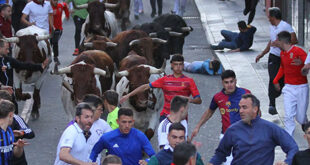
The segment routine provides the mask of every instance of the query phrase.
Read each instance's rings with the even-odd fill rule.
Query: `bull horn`
[[[116,47],[117,45],[117,43],[111,42],[106,42],[108,48],[109,47]]]
[[[84,43],[84,46],[88,48],[93,48],[93,43],[89,42],[85,42],[87,43]]]
[[[150,69],[150,74],[160,74],[164,72],[166,67],[166,60],[165,58],[161,68],[159,69],[152,67]]]
[[[176,32],[172,31],[169,31],[169,35],[175,37],[179,37],[183,35],[183,33]]]
[[[93,73],[101,76],[106,77],[107,73],[105,70],[98,68],[95,67],[93,72],[95,72]]]
[[[165,27],[164,29],[167,31],[171,31],[173,29],[170,27]]]
[[[184,32],[194,31],[193,30],[193,28],[191,27],[183,27],[180,29]]]
[[[112,3],[104,3],[106,8],[111,8],[109,9],[114,8],[115,8],[119,6],[119,3],[114,4]]]
[[[134,39],[136,40],[132,40],[129,44],[129,46],[132,46],[140,43],[140,40],[138,39]]]
[[[88,8],[88,4],[84,4],[80,5],[75,5],[77,6],[73,5],[75,7],[73,8],[80,9],[84,9]]]
[[[153,37],[157,37],[157,33],[155,32],[153,32],[148,34],[150,35],[148,36]]]
[[[156,43],[160,43],[163,44],[167,43],[167,40],[165,40],[158,38],[152,38],[152,41]]]
[[[38,41],[45,40],[50,38],[50,35],[43,35],[41,36],[36,36],[36,40]]]
[[[129,72],[126,70],[119,72],[117,68],[116,63],[114,63],[114,73],[116,77],[119,77],[128,76]]]
[[[64,74],[71,73],[71,66],[67,66],[69,67],[62,68],[55,72],[55,74]]]
[[[4,36],[4,40],[7,42],[14,43],[18,43],[19,42],[19,38],[18,37],[14,37],[6,38]]]
[[[62,84],[70,93],[74,93],[72,88],[70,84],[66,81],[65,82],[63,79]]]

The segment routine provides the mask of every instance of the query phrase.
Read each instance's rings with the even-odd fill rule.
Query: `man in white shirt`
[[[279,43],[275,40],[277,40],[277,36],[280,32],[284,31],[288,31],[291,35],[291,44],[296,44],[297,42],[296,34],[293,29],[291,25],[286,22],[282,20],[282,15],[280,9],[276,7],[271,7],[273,8],[269,8],[269,15],[268,17],[271,24],[270,29],[270,40],[267,45],[263,52],[259,54],[256,58],[256,62],[258,62],[263,56],[269,52],[268,64],[269,82],[268,92],[269,100],[269,113],[272,115],[278,114],[277,113],[275,102],[275,99],[279,96],[281,95],[281,90],[279,91],[276,90],[273,84],[273,81],[277,74],[279,69],[281,60],[280,59],[280,55],[281,51],[278,45]],[[283,88],[284,84],[284,79],[282,78],[279,82],[281,89]]]
[[[168,144],[169,144],[167,137],[169,132],[169,127],[170,127],[172,123],[176,123],[180,122],[185,128],[185,139],[187,136],[187,121],[185,120],[187,116],[188,110],[188,100],[186,97],[180,96],[176,96],[172,99],[171,104],[171,108],[170,115],[162,121],[160,123],[158,129],[158,144],[160,149],[163,149],[164,146]]]
[[[51,32],[53,27],[53,10],[51,6],[49,1],[39,0],[33,0],[26,5],[22,12],[23,14],[21,18],[21,22],[28,26],[34,25],[43,29],[47,31],[47,32]],[[25,18],[27,18],[28,15],[29,17],[29,21]]]
[[[91,135],[88,140],[87,140],[90,146],[88,149],[89,149],[89,156],[93,147],[104,133],[106,133],[112,131],[112,129],[108,123],[104,120],[100,118],[103,112],[103,100],[99,97],[96,95],[92,94],[88,94],[84,96],[83,102],[86,102],[93,106],[94,112],[94,122],[91,127],[90,129]],[[101,155],[99,154],[97,158],[97,163],[100,164],[101,159]]]
[[[53,165],[67,165],[72,164],[93,165],[97,165],[97,163],[92,163],[89,159],[89,151],[92,149],[89,149],[90,145],[88,140],[91,135],[90,129],[93,123],[93,117],[94,113],[93,110],[89,104],[82,102],[77,105],[76,110],[76,119],[75,117],[76,122],[72,125],[66,128],[61,137],[59,143],[57,147],[57,152],[56,159]]]

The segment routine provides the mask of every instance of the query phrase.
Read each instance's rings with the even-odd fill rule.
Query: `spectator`
[[[248,25],[248,27],[244,21],[240,21],[236,24],[238,24],[238,26],[240,33],[232,32],[227,30],[223,30],[222,29],[221,34],[224,38],[218,45],[211,45],[211,48],[214,50],[222,50],[225,48],[231,49],[230,52],[236,52],[243,51],[247,50],[252,46],[253,42],[254,35],[256,31],[256,27]]]
[[[76,110],[76,119],[75,117],[76,122],[72,125],[66,128],[61,137],[57,147],[57,152],[56,159],[54,165],[73,164],[97,165],[97,163],[93,163],[89,162],[89,151],[93,146],[89,145],[90,140],[87,140],[90,138],[91,134],[90,130],[93,123],[94,112],[90,105],[86,103],[82,102],[77,105]]]
[[[22,22],[21,24],[22,11],[26,5],[30,0],[12,0],[13,3],[12,8],[12,25],[14,29],[15,33],[19,30],[25,27],[25,24],[24,26]]]
[[[10,5],[6,4],[2,4],[0,7],[0,30],[1,34],[7,38],[12,37],[11,19],[12,10]]]
[[[171,104],[171,111],[170,115],[162,121],[160,123],[158,127],[158,145],[161,150],[165,145],[169,144],[167,137],[168,137],[169,129],[172,123],[179,123],[179,122],[184,126],[185,130],[185,139],[187,136],[187,121],[185,120],[187,116],[188,110],[188,99],[184,97],[180,96],[176,96],[172,99]]]
[[[121,160],[118,156],[114,155],[110,155],[106,156],[102,161],[101,164],[104,165],[122,165],[122,161]]]
[[[294,155],[292,165],[305,165],[309,164],[310,160],[310,122],[309,122],[304,125],[304,130],[303,128],[305,135],[304,133],[304,138],[305,138],[308,144],[308,149],[307,149],[303,151],[299,151]]]
[[[13,156],[17,157],[18,158],[22,156],[24,150],[24,146],[28,144],[27,142],[21,139],[20,139],[15,142],[14,134],[13,133],[12,128],[8,125],[12,125],[15,107],[13,103],[7,100],[2,99],[1,101],[0,99],[0,127],[1,135],[0,139],[1,143],[0,145],[2,149],[0,151],[1,156],[0,158],[1,164],[12,164],[13,160]]]
[[[164,146],[164,148],[155,155],[151,157],[148,163],[148,165],[169,165],[172,163],[173,157],[173,152],[175,147],[179,144],[185,141],[186,135],[186,130],[184,126],[180,123],[173,123],[169,128],[168,139],[169,143]],[[203,160],[202,162],[201,157],[198,153],[197,158],[196,165],[203,165]]]
[[[117,107],[118,103],[118,93],[117,93],[113,90],[109,90],[105,92],[104,93],[104,99],[103,104],[104,102],[104,108],[109,112],[107,117],[107,121],[109,125],[110,125],[113,130],[118,128],[119,126],[117,122],[118,116],[118,114],[119,108]]]
[[[142,92],[151,88],[159,88],[163,89],[164,97],[165,97],[165,101],[163,109],[160,114],[160,120],[159,118],[160,123],[164,118],[165,120],[166,116],[170,114],[170,103],[173,97],[177,95],[188,97],[190,103],[199,104],[201,104],[202,100],[201,100],[199,92],[195,83],[193,79],[186,76],[182,73],[184,66],[184,59],[182,55],[174,55],[171,59],[170,61],[173,74],[169,75],[163,77],[158,79],[151,83],[142,85],[126,95],[121,98],[120,103],[122,103],[130,97],[133,96],[138,93]],[[193,99],[192,99],[188,96],[192,95]]]
[[[135,19],[139,19],[139,14],[140,14],[144,13],[143,8],[143,4],[142,0],[134,0],[134,15]]]
[[[45,30],[47,31],[45,32],[51,32],[54,30],[53,27],[53,10],[49,1],[41,0],[34,0],[30,2],[26,4],[26,5],[22,12],[23,14],[21,18],[21,22],[28,26],[34,25]],[[29,15],[29,21],[26,19]]]
[[[209,165],[219,165],[226,160],[226,156],[228,156],[231,152],[235,154],[231,164],[253,165],[252,164],[274,164],[275,146],[280,145],[283,151],[287,154],[286,158],[284,162],[277,162],[277,164],[291,164],[293,156],[298,150],[298,146],[294,140],[286,131],[275,124],[260,118],[259,116],[260,108],[260,102],[254,95],[250,94],[246,94],[242,96],[239,104],[240,108],[240,115],[242,120],[237,122],[229,127],[226,131],[224,136],[215,152],[215,154],[210,161]]]
[[[18,141],[18,139],[22,139],[25,138],[30,139],[34,138],[35,134],[34,133],[28,126],[22,118],[18,115],[14,114],[13,119],[13,123],[10,125],[13,131],[14,137],[15,137],[15,141]],[[25,158],[25,154],[23,151],[22,156],[18,157],[15,157],[13,154],[13,165],[27,165],[26,156]],[[12,101],[12,97],[10,93],[4,90],[0,90],[0,99],[9,100],[7,101]]]
[[[58,3],[58,0],[50,0],[53,11],[53,21],[54,29],[51,40],[51,44],[53,48],[54,58],[54,62],[59,65],[60,65],[59,59],[58,58],[59,54],[58,43],[60,38],[62,34],[63,29],[62,24],[62,14],[64,10],[66,17],[67,21],[69,18],[69,10],[67,5],[65,2],[61,3]]]
[[[103,135],[95,145],[92,150],[90,158],[93,162],[97,159],[98,154],[100,154],[103,149],[107,149],[109,154],[118,155],[122,160],[123,164],[139,164],[142,160],[142,150],[150,157],[155,154],[151,144],[145,135],[140,131],[134,128],[133,127],[134,123],[132,110],[128,108],[120,108],[117,121],[119,125],[119,128]]]
[[[196,159],[197,161],[197,152],[195,146],[192,144],[187,142],[183,142],[175,147],[173,154],[173,165],[190,165],[197,164]]]
[[[152,9],[151,17],[153,18],[156,14],[157,13],[159,17],[161,14],[162,16],[162,1],[164,0],[150,0],[150,2]],[[156,11],[156,3],[157,1],[158,13]]]
[[[249,13],[250,13],[248,19],[248,24],[249,26],[252,22],[254,18],[256,11],[256,7],[259,1],[260,0],[245,0],[245,9],[243,10],[243,14],[246,15]]]
[[[78,48],[80,44],[81,36],[81,32],[82,26],[85,21],[88,14],[87,9],[74,9],[72,14],[75,27],[75,36],[74,34],[75,42],[75,49],[73,55],[76,56],[80,53]],[[86,4],[90,1],[88,0],[66,0],[67,4],[69,4],[71,2],[75,4],[76,5],[81,5]]]
[[[240,120],[241,120],[240,115],[239,108],[240,110],[239,103],[243,94],[251,93],[250,92],[250,91],[244,88],[240,88],[236,86],[237,82],[235,73],[231,70],[226,70],[221,74],[223,88],[222,90],[214,95],[210,104],[209,108],[205,111],[200,120],[197,124],[193,132],[192,131],[191,139],[195,137],[198,133],[202,125],[208,121],[213,115],[216,109],[218,108],[222,117],[222,130],[220,135],[220,139],[222,139],[226,131],[231,125]],[[232,155],[231,155],[226,158],[226,160],[225,165],[230,165],[232,160]]]
[[[222,71],[223,69],[219,60],[215,59],[209,60],[211,59],[208,59],[204,61],[195,61],[191,63],[187,62],[184,62],[184,71],[194,73],[200,73],[209,75],[213,75],[222,74]]]
[[[270,40],[267,45],[263,52],[259,54],[256,58],[256,62],[258,62],[265,54],[269,52],[268,62],[269,84],[268,90],[269,104],[269,108],[268,112],[272,115],[278,114],[277,113],[276,106],[275,102],[277,97],[281,95],[281,91],[277,91],[273,85],[273,81],[279,69],[281,60],[280,59],[280,54],[281,50],[280,49],[276,44],[277,34],[283,31],[288,31],[291,35],[291,44],[296,44],[297,42],[296,34],[293,29],[291,25],[290,25],[286,22],[282,20],[282,15],[280,9],[276,7],[271,7],[273,8],[269,8],[269,15],[268,17],[271,24],[270,29]],[[281,90],[284,85],[283,77],[279,82]]]
[[[284,121],[285,129],[292,137],[295,129],[295,123],[294,118],[296,117],[297,122],[303,125],[308,121],[307,116],[307,110],[309,102],[309,88],[308,84],[307,77],[302,75],[301,70],[303,68],[304,64],[307,54],[303,49],[298,47],[291,44],[291,36],[289,32],[283,31],[278,34],[278,38],[276,41],[280,48],[282,49],[280,59],[281,57],[281,64],[278,72],[276,76],[273,81],[274,84],[277,91],[281,91],[280,90],[279,80],[284,76],[285,85],[282,90],[284,101],[284,106],[285,114]]]
[[[183,17],[183,14],[184,16],[186,6],[187,0],[175,0],[174,4],[174,8],[172,12],[173,13],[179,15],[179,16]]]

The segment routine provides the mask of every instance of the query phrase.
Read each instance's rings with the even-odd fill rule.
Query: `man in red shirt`
[[[285,116],[284,120],[285,130],[292,136],[294,132],[295,127],[295,123],[294,118],[296,118],[297,122],[303,125],[308,122],[307,115],[307,111],[309,99],[309,90],[307,78],[306,76],[302,75],[301,70],[303,68],[305,60],[307,56],[306,52],[302,49],[298,47],[291,44],[291,36],[289,32],[283,31],[277,35],[278,39],[276,44],[282,49],[280,56],[281,60],[281,64],[278,72],[276,76],[273,81],[276,89],[280,92],[279,80],[284,76],[285,85],[282,91],[284,98],[284,102]]]
[[[0,8],[0,30],[2,35],[8,38],[11,37],[12,37],[11,19],[11,14],[12,14],[11,10],[11,6],[7,4],[2,4]]]
[[[58,47],[58,43],[60,38],[62,34],[63,29],[62,24],[62,13],[64,10],[66,17],[67,21],[69,18],[69,10],[67,5],[65,2],[61,3],[58,3],[58,0],[50,0],[53,11],[54,30],[53,35],[53,36],[51,40],[52,48],[53,46],[54,58],[54,62],[58,64],[59,65],[60,63],[58,59],[59,52]]]
[[[120,99],[120,103],[122,103],[130,97],[138,93],[142,92],[151,88],[160,88],[163,90],[164,96],[164,106],[162,111],[160,114],[160,121],[164,120],[170,113],[170,103],[173,97],[177,95],[188,97],[189,101],[191,103],[197,104],[201,104],[201,100],[199,92],[195,83],[193,79],[184,75],[182,72],[184,67],[184,59],[182,55],[174,55],[171,59],[170,61],[171,65],[171,69],[173,70],[173,74],[169,75],[163,77],[158,79],[151,83],[142,85]],[[191,94],[193,98],[189,97]]]

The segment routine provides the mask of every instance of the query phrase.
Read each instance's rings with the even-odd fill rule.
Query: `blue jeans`
[[[174,5],[174,9],[173,11],[178,15],[182,17],[183,17],[183,13],[184,15],[187,0],[175,0]]]
[[[139,11],[143,11],[143,5],[142,0],[134,0],[134,15],[139,15]]]
[[[233,32],[227,30],[223,30],[222,29],[221,34],[224,38],[224,40],[223,40],[218,44],[218,48],[224,48],[233,49],[237,49],[237,40],[239,33]]]

